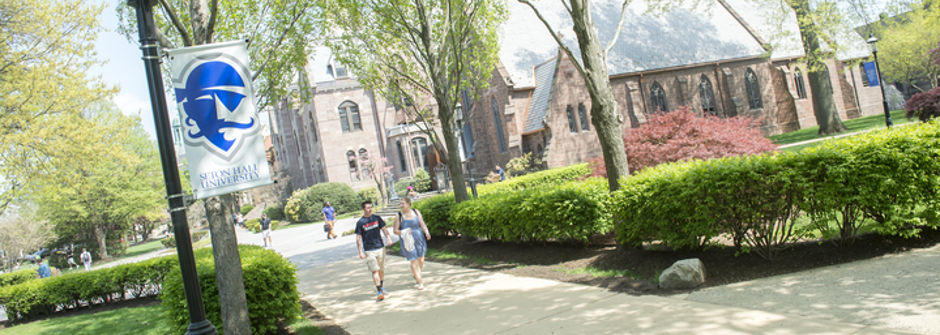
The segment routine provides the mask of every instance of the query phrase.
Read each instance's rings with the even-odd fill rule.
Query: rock
[[[696,257],[691,259],[686,259],[675,262],[672,266],[663,271],[659,278],[659,287],[665,289],[689,289],[694,288],[704,283],[705,279],[705,273],[704,264]]]

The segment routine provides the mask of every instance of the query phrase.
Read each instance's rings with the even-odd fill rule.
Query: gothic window
[[[406,172],[407,170],[407,166],[406,159],[401,141],[396,141],[398,153],[401,172]]]
[[[362,130],[359,108],[354,102],[346,101],[339,106],[339,115],[341,126],[343,132],[360,131]]]
[[[577,121],[576,121],[573,109],[569,104],[566,109],[566,113],[570,132],[575,133],[578,131]]]
[[[360,178],[358,170],[358,164],[355,151],[350,150],[346,152],[350,175],[353,181],[357,181],[361,179]]]
[[[760,89],[757,76],[751,68],[747,68],[745,75],[745,82],[749,105],[750,109],[758,109],[762,108],[762,101]]]
[[[803,76],[799,68],[797,68],[794,74],[794,82],[798,98],[799,99],[803,99],[807,98],[804,80],[803,81]]]
[[[503,128],[498,103],[494,96],[491,101],[492,101],[492,111],[494,119],[497,136],[498,144],[500,152],[504,153],[507,151],[507,147],[505,137],[503,132]]]
[[[368,166],[369,162],[368,151],[364,148],[360,148],[358,152],[359,153],[359,157],[363,178],[371,178],[371,172]]]
[[[654,82],[650,89],[650,96],[651,104],[655,112],[663,112],[668,111],[668,107],[666,101],[666,95],[664,90],[662,86],[658,82]]]
[[[411,140],[411,144],[413,152],[415,164],[416,167],[421,168],[427,170],[427,156],[426,158],[428,148],[426,139],[419,137]]]
[[[585,131],[589,131],[590,130],[590,126],[587,119],[587,116],[584,104],[579,104],[578,108],[578,112],[581,125],[581,129]]]
[[[703,115],[706,114],[716,115],[717,117],[717,112],[713,87],[709,79],[704,75],[702,75],[700,80],[699,87],[699,92],[701,99]]]

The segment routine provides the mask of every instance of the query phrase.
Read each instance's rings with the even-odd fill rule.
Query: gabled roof
[[[608,55],[608,74],[613,75],[723,60],[757,56],[764,53],[762,46],[732,14],[717,2],[702,3],[698,8],[675,8],[667,13],[659,15],[648,14],[649,8],[645,0],[635,0],[627,8],[623,28],[614,47]],[[529,7],[511,0],[509,4],[510,16],[502,31],[500,57],[517,84],[523,86],[532,85],[533,79],[530,68],[553,55],[558,46],[543,25]],[[596,0],[592,11],[599,39],[605,46],[615,33],[619,22],[621,0]],[[536,3],[546,20],[563,36],[562,40],[579,56],[578,46],[570,18],[558,1],[542,1]]]
[[[558,56],[551,59],[535,67],[534,73],[536,86],[532,96],[526,118],[525,126],[523,133],[539,130],[544,128],[543,122],[549,105],[554,78],[556,72]]]

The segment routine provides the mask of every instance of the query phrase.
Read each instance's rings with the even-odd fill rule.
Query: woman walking
[[[415,288],[422,291],[424,288],[421,272],[424,264],[424,259],[427,249],[427,241],[430,240],[430,234],[420,212],[415,209],[411,208],[411,199],[407,197],[402,198],[400,208],[401,208],[394,226],[394,233],[401,237],[400,243],[402,255],[410,262],[411,271],[416,282]]]

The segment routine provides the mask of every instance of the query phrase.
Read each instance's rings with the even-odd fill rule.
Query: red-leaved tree
[[[776,146],[759,132],[759,119],[744,117],[721,118],[712,116],[697,116],[686,105],[672,112],[651,115],[646,123],[637,128],[628,130],[623,138],[631,175],[645,168],[663,163],[693,159],[702,159],[763,153],[774,150]],[[601,176],[606,175],[600,158],[591,160],[593,175]]]
[[[905,104],[906,115],[909,119],[916,115],[919,120],[926,122],[929,118],[940,116],[940,87],[924,92],[918,93],[912,96]]]

